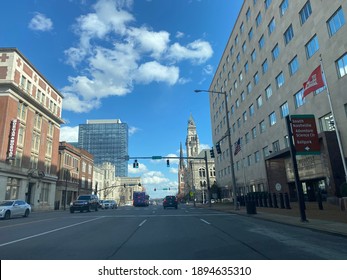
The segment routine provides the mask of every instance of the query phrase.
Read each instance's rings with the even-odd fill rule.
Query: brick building
[[[23,199],[32,205],[33,210],[53,209],[54,205],[57,174],[60,126],[63,122],[61,116],[63,96],[16,48],[0,48],[0,200],[7,199]]]

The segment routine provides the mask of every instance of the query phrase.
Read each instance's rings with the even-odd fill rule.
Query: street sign
[[[152,159],[155,160],[162,159],[162,156],[152,156]]]
[[[314,115],[291,115],[291,123],[294,139],[294,143],[296,154],[300,155],[315,154],[320,154],[320,146],[318,136],[315,119]]]

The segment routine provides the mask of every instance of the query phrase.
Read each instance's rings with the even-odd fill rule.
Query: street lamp
[[[236,190],[236,181],[234,169],[233,156],[232,146],[231,139],[230,126],[228,112],[227,96],[227,92],[223,91],[223,92],[208,90],[195,90],[193,91],[197,93],[202,92],[214,93],[224,95],[225,103],[226,111],[225,109],[226,114],[226,118],[227,126],[226,136],[228,136],[228,143],[230,158],[230,162],[232,177],[232,193],[233,191],[235,196],[234,201],[234,206],[236,211],[238,206],[237,207]]]

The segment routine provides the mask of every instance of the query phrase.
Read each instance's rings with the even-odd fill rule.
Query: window
[[[303,25],[307,20],[312,13],[311,4],[310,6],[310,1],[307,1],[303,8],[301,9],[299,13],[300,17],[301,24]]]
[[[253,37],[253,28],[251,28],[248,34],[249,40],[250,42]]]
[[[278,44],[276,44],[274,48],[272,50],[272,56],[274,62],[278,57],[280,52]]]
[[[337,10],[337,12],[327,21],[330,36],[333,36],[345,23],[344,15],[342,10],[341,7]]]
[[[307,57],[308,59],[312,57],[319,49],[318,39],[316,35],[305,45]]]
[[[251,60],[253,63],[256,59],[256,50],[253,50],[252,54],[251,55]]]
[[[238,53],[236,59],[238,64],[240,61],[240,53]]]
[[[241,71],[239,74],[239,78],[240,84],[243,80],[243,76]]]
[[[283,0],[280,5],[280,15],[283,16],[287,10],[288,8],[288,0]]]
[[[278,140],[272,143],[274,152],[276,152],[280,151],[280,145]]]
[[[242,103],[245,99],[245,95],[243,91],[241,94],[241,101]]]
[[[258,42],[259,48],[260,50],[264,47],[265,43],[265,39],[263,34]]]
[[[259,127],[260,133],[264,133],[266,130],[266,125],[264,120],[259,123]]]
[[[305,104],[305,100],[307,100],[303,98],[303,89],[302,89],[294,95],[295,103],[295,108],[298,108]]]
[[[232,68],[232,72],[235,72],[236,70],[236,65],[237,64],[233,63]]]
[[[238,43],[238,35],[236,35],[235,40],[235,47]]]
[[[251,12],[250,8],[248,8],[246,14],[246,19],[248,22],[251,16]]]
[[[255,163],[258,163],[260,160],[260,155],[259,151],[256,151],[254,155],[255,159]]]
[[[268,146],[267,146],[263,148],[263,153],[264,157],[266,157],[270,154],[269,151]]]
[[[236,90],[238,86],[237,81],[235,81],[234,84],[234,89]]]
[[[262,21],[261,13],[259,12],[256,18],[256,24],[257,28],[261,23]]]
[[[274,31],[276,26],[275,24],[275,20],[273,17],[268,25],[268,29],[269,37]]]
[[[336,65],[338,72],[338,74],[340,78],[346,75],[347,73],[347,53],[345,53],[341,58],[336,61]]]
[[[275,125],[277,121],[275,112],[272,112],[269,116],[269,122],[270,126],[271,126]]]
[[[284,39],[285,45],[286,45],[291,41],[294,36],[294,34],[293,29],[291,24],[287,29],[284,34]]]
[[[240,103],[239,99],[237,99],[236,98],[235,105],[237,109],[240,105]]]
[[[268,70],[268,63],[266,58],[262,65],[262,71],[264,75]]]
[[[234,47],[232,46],[231,45],[230,51],[230,55],[233,55],[234,51]]]
[[[249,68],[248,61],[247,61],[244,66],[245,72],[247,74],[249,70]]]
[[[248,132],[245,134],[245,143],[248,144],[250,140],[250,136]]]
[[[288,102],[286,102],[280,106],[281,116],[283,118],[287,116],[288,114],[289,116],[289,109]]]
[[[272,0],[265,0],[265,9],[268,9],[271,4]]]
[[[281,72],[276,78],[277,89],[278,88],[279,88],[283,86],[285,82],[283,72]]]
[[[247,49],[246,41],[245,41],[242,46],[242,50],[244,54],[245,53]]]
[[[257,108],[259,108],[263,105],[262,96],[261,95],[257,98],[256,103],[257,101]]]
[[[299,68],[299,65],[298,60],[296,55],[289,63],[289,71],[291,76],[295,74]]]
[[[247,89],[247,94],[250,94],[252,90],[252,86],[251,81],[249,84],[248,82]]]
[[[259,82],[259,76],[257,71],[254,76],[254,83],[256,86]]]
[[[257,132],[256,127],[253,127],[252,130],[252,137],[254,140],[257,136]]]
[[[244,31],[244,26],[243,21],[240,26],[240,33],[241,35]]]
[[[254,114],[255,113],[254,106],[252,103],[249,107],[249,114],[251,118]]]
[[[247,113],[248,112],[244,111],[243,116],[243,122],[246,122],[247,120]]]
[[[266,99],[268,100],[272,95],[272,88],[270,84],[265,90]]]
[[[319,119],[319,126],[321,131],[334,131],[335,129],[334,121],[333,117],[331,113],[328,114],[320,118]]]

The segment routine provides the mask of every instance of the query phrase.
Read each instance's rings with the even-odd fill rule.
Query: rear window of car
[[[176,197],[174,196],[168,196],[167,195],[166,200],[175,200]]]
[[[79,195],[78,200],[87,200],[91,199],[91,196],[80,196]]]

